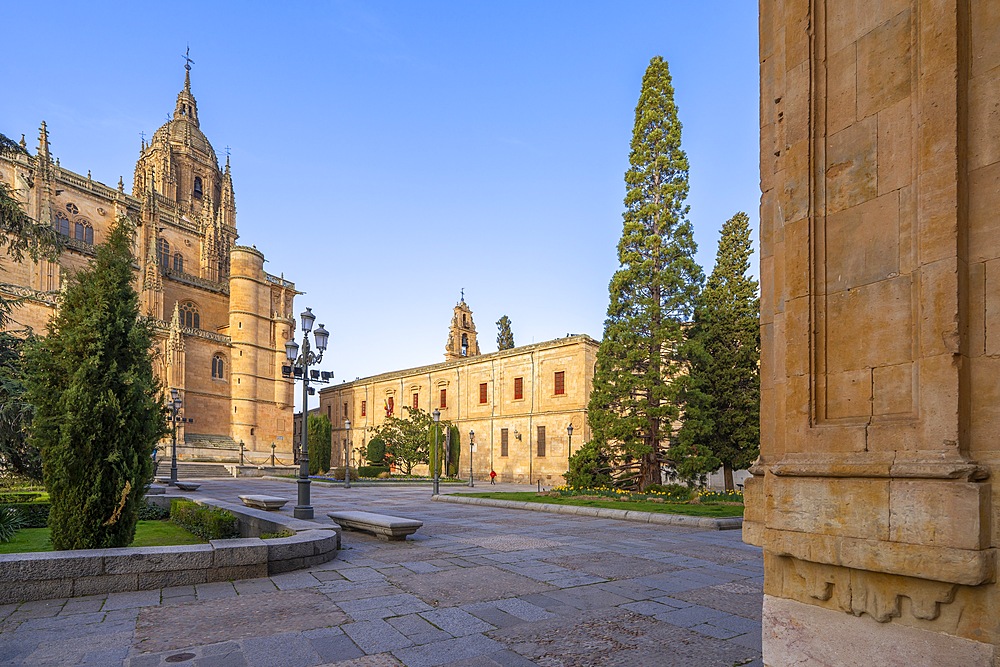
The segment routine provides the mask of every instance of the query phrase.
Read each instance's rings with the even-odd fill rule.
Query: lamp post
[[[470,488],[474,487],[473,469],[473,465],[474,437],[475,436],[474,431],[470,429],[469,435],[470,441],[470,475],[469,486]]]
[[[171,464],[170,479],[169,486],[176,486],[177,480],[177,429],[178,413],[182,407],[183,403],[178,391],[176,388],[171,388],[171,398],[170,405],[172,424]]]
[[[572,455],[572,437],[574,428],[572,424],[573,423],[569,423],[567,427],[568,441],[568,460]]]
[[[345,428],[347,432],[347,438],[344,445],[345,467],[345,479],[344,488],[349,490],[350,486],[350,456],[349,458],[351,439],[351,423],[349,419],[345,419]]]
[[[432,458],[431,456],[433,469],[433,488],[432,495],[439,495],[439,478],[437,462],[439,453],[438,452],[438,427],[440,420],[440,413],[439,409],[435,409],[432,413],[432,416],[434,424],[434,432],[435,436],[434,443],[434,450]]]
[[[319,354],[312,352],[308,336],[316,319],[309,307],[300,316],[303,335],[301,354],[299,352],[299,346],[293,338],[285,342],[287,358],[295,368],[289,368],[289,374],[296,378],[301,370],[302,384],[302,413],[300,447],[298,489],[298,504],[294,507],[293,514],[296,519],[313,519],[314,511],[310,503],[310,485],[308,461],[308,403],[310,375],[309,366],[320,362],[327,347],[330,334],[321,323],[314,333],[315,344]],[[319,380],[319,372],[315,379]]]

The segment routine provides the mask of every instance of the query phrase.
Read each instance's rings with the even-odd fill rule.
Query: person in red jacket
[[[496,471],[491,470],[490,475],[491,485],[495,485],[495,479],[497,475]]]

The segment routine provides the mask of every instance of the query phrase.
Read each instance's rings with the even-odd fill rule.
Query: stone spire
[[[157,228],[153,223],[149,236],[149,240],[143,284],[143,292],[142,296],[147,316],[159,319],[162,315],[163,286],[157,249],[159,236]]]
[[[477,339],[477,334],[471,310],[464,299],[464,288],[462,298],[456,305],[453,312],[453,317],[449,329],[448,340],[445,353],[446,360],[451,360],[463,357],[476,356],[480,354]]]
[[[191,69],[190,63],[194,61],[189,60],[185,65],[185,80],[183,89],[178,95],[173,118],[174,120],[185,119],[189,120],[195,127],[199,127],[197,108],[197,103],[191,91],[190,73]]]
[[[229,154],[227,154],[223,176],[221,198],[219,210],[221,217],[221,223],[235,228],[235,216],[236,212],[234,191],[232,179]]]

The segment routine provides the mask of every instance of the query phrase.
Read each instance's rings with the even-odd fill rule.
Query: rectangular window
[[[440,389],[440,408],[443,409],[447,408],[447,389]]]
[[[367,416],[366,415],[366,400],[362,400],[361,402],[361,406],[360,415],[363,417]]]
[[[554,393],[557,395],[565,395],[565,371],[557,371],[554,375]]]
[[[418,409],[419,407],[419,394],[417,393],[413,393],[412,396],[412,406],[414,410]]]
[[[537,426],[537,457],[545,457],[546,453],[545,426]]]
[[[386,411],[387,412],[386,417],[394,415],[394,397],[389,396],[387,400],[387,404]]]
[[[343,415],[344,419],[345,419],[349,418],[348,411],[348,403],[344,401],[343,406]]]
[[[514,400],[519,400],[523,399],[523,377],[518,377],[514,379]]]
[[[507,428],[502,428],[501,431],[500,456],[503,457],[507,457],[509,453],[508,445],[509,445],[508,437],[509,431]]]
[[[329,404],[327,407],[327,416],[328,420],[332,421],[331,412],[331,407]]]
[[[479,388],[479,404],[487,404],[487,395],[488,391],[487,387],[487,383],[480,383]]]

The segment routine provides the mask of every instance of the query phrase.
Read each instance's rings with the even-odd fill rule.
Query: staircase
[[[233,476],[229,471],[224,464],[218,463],[179,462],[177,464],[177,475],[179,480],[222,478],[233,478]],[[157,471],[157,477],[169,477],[171,465],[169,458],[160,461]]]

